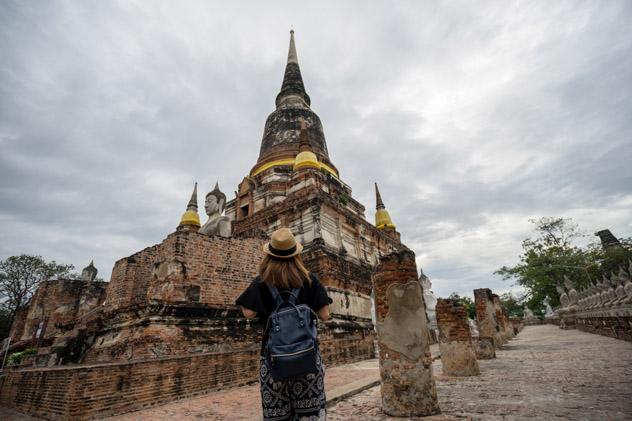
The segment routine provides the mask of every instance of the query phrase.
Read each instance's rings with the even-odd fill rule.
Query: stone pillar
[[[441,359],[443,370],[443,374],[451,376],[472,376],[480,374],[480,370],[477,362],[474,348],[472,342],[466,309],[455,300],[447,299],[439,299],[436,306],[436,313],[439,332],[439,344],[441,355]]]
[[[477,360],[490,359],[496,358],[494,343],[492,337],[479,337],[477,338],[473,338],[473,342],[475,349],[476,356]]]
[[[493,301],[492,294],[490,289],[485,288],[483,289],[474,289],[476,316],[479,333],[479,338],[492,338],[493,343],[495,348],[499,347],[502,343],[500,333],[500,329],[497,322],[495,309]]]
[[[497,323],[499,327],[502,343],[503,344],[507,343],[512,336],[508,329],[508,325],[507,321],[505,317],[504,310],[501,305],[500,301],[500,297],[496,294],[492,294],[493,303],[495,311]]]
[[[417,278],[417,271],[414,252],[408,250],[402,250],[382,257],[372,276],[375,297],[376,317],[376,326],[378,337],[382,403],[383,410],[387,415],[404,417],[433,415],[440,412],[432,368],[432,361],[429,344],[429,334],[422,295],[421,285]]]

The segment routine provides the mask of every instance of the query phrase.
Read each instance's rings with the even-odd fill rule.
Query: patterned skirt
[[[317,359],[318,372],[287,380],[276,382],[271,378],[269,363],[263,356],[260,360],[260,388],[263,411],[263,417],[265,421],[279,421],[283,420],[300,421],[326,421],[326,401],[324,387],[324,370],[320,354],[318,352]]]

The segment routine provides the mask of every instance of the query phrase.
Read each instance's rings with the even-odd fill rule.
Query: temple
[[[79,419],[118,413],[182,397],[252,382],[257,378],[262,321],[247,322],[233,302],[256,275],[264,244],[275,229],[288,226],[304,247],[302,258],[309,269],[318,275],[333,301],[330,307],[331,320],[320,325],[319,337],[324,360],[329,366],[374,358],[376,337],[372,316],[372,274],[383,256],[395,253],[412,253],[402,242],[375,183],[376,203],[375,224],[365,218],[365,207],[352,196],[352,188],[344,182],[329,153],[321,120],[311,107],[300,70],[293,30],[283,80],[272,111],[265,123],[258,158],[229,201],[217,184],[205,196],[204,209],[209,219],[202,225],[198,211],[198,187],[197,182],[179,222],[162,242],[116,261],[109,282],[92,282],[97,270],[90,264],[83,281],[65,280],[47,282],[45,287],[60,294],[37,293],[27,309],[21,312],[12,329],[12,352],[36,345],[39,352],[24,359],[21,365],[29,371],[14,370],[0,389],[0,403],[46,418]],[[41,387],[36,380],[50,366],[60,373]],[[143,392],[148,388],[157,391],[149,396]]]

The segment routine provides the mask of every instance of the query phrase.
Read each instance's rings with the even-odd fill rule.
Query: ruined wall
[[[11,407],[31,415],[51,419],[87,419],[142,409],[146,407],[225,388],[239,386],[257,381],[259,365],[259,341],[246,350],[221,352],[148,359],[138,361],[22,370],[10,370],[0,386],[0,405]],[[323,360],[329,366],[353,362],[374,357],[374,336],[372,330],[359,331],[354,335],[337,335],[334,330],[323,327],[319,333]]]
[[[20,342],[37,345],[42,343],[45,338],[52,338],[72,326],[77,319],[83,317],[88,313],[100,307],[104,300],[107,283],[103,282],[75,280],[61,280],[42,281],[27,307],[21,311],[12,330],[14,337],[15,345],[19,346]]]
[[[163,242],[116,262],[107,294],[106,312],[111,312],[128,306],[151,303],[174,304],[184,304],[195,303],[214,306],[234,306],[234,301],[256,275],[259,262],[263,256],[262,247],[265,240],[258,238],[227,238],[206,236],[192,231],[177,231],[168,236]]]
[[[28,312],[28,307],[24,307],[17,310],[12,324],[9,335],[11,339],[11,344],[17,343],[22,337],[24,333],[25,326]]]
[[[453,376],[470,376],[480,374],[475,351],[472,342],[467,312],[464,306],[458,304],[457,300],[445,299],[439,299],[436,306],[436,310],[437,322],[439,330],[439,344],[441,355],[441,359],[443,370],[443,374]]]
[[[492,298],[497,322],[499,329],[499,333],[501,342],[505,343],[514,336],[513,331],[513,327],[509,325],[508,317],[506,311],[502,306],[500,301],[500,297],[496,294],[492,294]]]
[[[490,289],[485,288],[483,289],[474,289],[476,317],[480,337],[488,337],[493,338],[494,344],[497,347],[502,344],[502,339],[498,323],[494,304],[492,294]]]
[[[126,284],[129,291],[139,291],[132,284],[139,283],[145,285],[147,298],[144,303],[120,309],[115,302],[110,302],[103,318],[103,328],[97,332],[81,362],[87,363],[134,360],[200,353],[238,351],[259,347],[263,323],[247,322],[233,303],[255,276],[263,254],[262,245],[266,240],[259,238],[231,238],[209,237],[193,232],[179,231],[168,236],[164,242],[133,255],[137,262],[143,262],[153,268],[149,281],[132,277],[112,279],[110,291],[123,291]],[[373,339],[370,296],[349,290],[333,289],[329,292],[334,302],[330,311],[335,318],[325,326],[332,326],[332,333],[323,328],[321,341],[324,352],[339,352],[340,356],[331,358],[330,362],[367,359],[372,357]],[[136,262],[134,272],[120,271],[127,274],[150,273]],[[122,259],[117,264],[128,268],[128,259]],[[137,297],[130,294],[127,302]]]
[[[0,404],[34,416],[50,419],[80,420],[89,419],[95,415],[104,416],[142,409],[146,407],[227,387],[242,385],[256,380],[258,372],[258,351],[219,353],[158,359],[137,362],[106,364],[87,366],[9,371],[0,388]]]

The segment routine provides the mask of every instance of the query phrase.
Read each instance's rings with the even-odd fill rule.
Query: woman
[[[304,265],[300,256],[302,245],[297,242],[289,229],[281,228],[272,234],[270,242],[264,245],[265,256],[259,266],[259,274],[237,300],[245,317],[249,319],[257,316],[266,326],[269,315],[274,311],[275,305],[269,286],[275,286],[279,292],[300,288],[298,296],[298,304],[306,304],[323,320],[329,319],[329,305],[330,301],[325,289],[314,274],[308,272]],[[264,420],[326,420],[324,384],[324,370],[319,352],[316,356],[318,371],[288,380],[274,382],[271,376],[269,362],[264,355],[264,348],[268,335],[267,328],[263,336],[260,363],[260,387]]]

